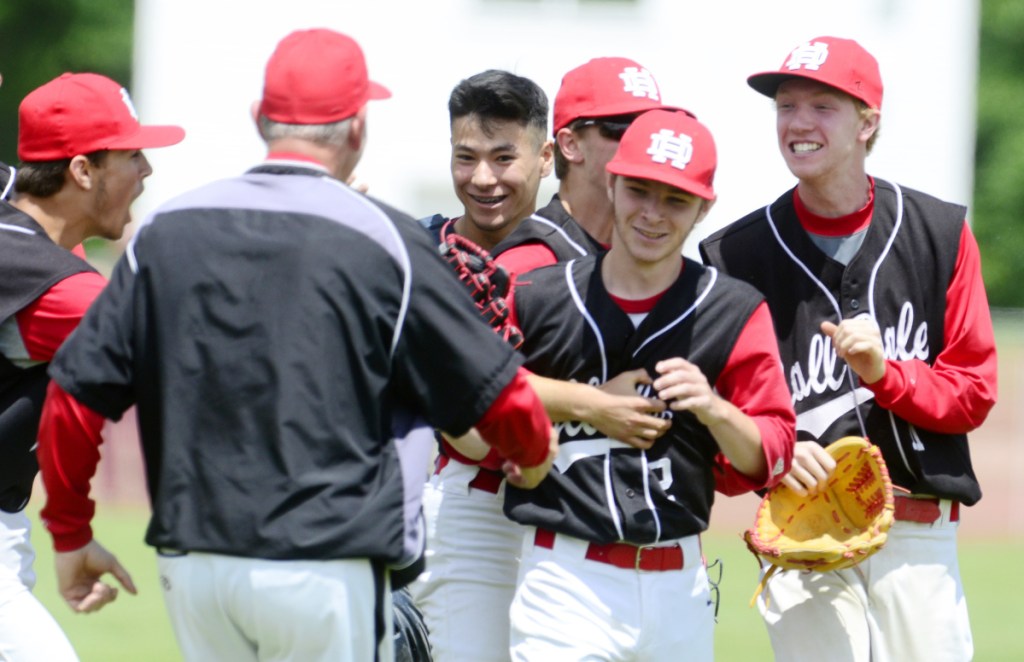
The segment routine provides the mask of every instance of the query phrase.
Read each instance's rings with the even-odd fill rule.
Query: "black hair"
[[[474,75],[459,82],[452,91],[449,100],[450,122],[473,114],[478,118],[485,133],[489,133],[492,121],[513,121],[524,127],[534,127],[540,130],[541,135],[547,136],[548,103],[547,96],[539,86],[531,80],[505,71],[491,69]]]
[[[38,198],[49,198],[61,190],[65,182],[65,174],[71,163],[71,158],[50,161],[26,162],[20,164],[15,181],[15,192],[28,194]],[[100,150],[85,155],[91,164],[96,167],[102,167],[109,150]]]

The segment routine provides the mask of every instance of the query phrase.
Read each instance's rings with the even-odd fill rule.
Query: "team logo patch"
[[[127,108],[131,116],[138,122],[138,115],[127,90],[123,86],[120,90],[120,94],[123,102]]]
[[[646,68],[627,67],[618,75],[624,84],[623,91],[631,94],[635,97],[646,97],[654,101],[660,101],[660,93],[656,82],[653,76]]]
[[[693,146],[691,137],[681,133],[677,135],[671,129],[663,129],[657,133],[651,133],[651,144],[647,151],[654,163],[667,163],[680,170],[684,170],[693,157]]]
[[[785,66],[789,70],[794,71],[803,68],[816,71],[825,63],[828,57],[828,44],[820,42],[804,44],[793,50]]]

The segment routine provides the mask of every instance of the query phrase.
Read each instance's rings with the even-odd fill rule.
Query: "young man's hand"
[[[130,575],[113,554],[108,551],[94,539],[84,546],[71,552],[58,552],[55,557],[59,592],[74,611],[82,613],[94,612],[116,599],[118,592],[117,588],[100,580],[103,575],[110,572],[129,593],[135,595],[137,591]]]
[[[812,495],[816,493],[820,487],[824,485],[836,467],[835,459],[819,444],[814,441],[798,441],[795,445],[791,471],[780,481],[801,496]]]

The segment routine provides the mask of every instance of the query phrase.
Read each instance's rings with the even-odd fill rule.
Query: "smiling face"
[[[518,223],[535,211],[540,180],[551,172],[553,155],[551,144],[537,127],[523,126],[514,121],[494,119],[483,121],[475,114],[454,119],[452,123],[452,145],[451,168],[455,191],[464,207],[464,216],[457,226],[458,232],[487,248],[492,247],[513,230]]]
[[[863,179],[867,142],[878,126],[878,114],[863,116],[853,98],[827,85],[802,78],[793,78],[782,83],[776,92],[777,132],[779,148],[791,172],[803,182],[820,182]]]
[[[710,208],[711,203],[697,196],[670,185],[652,180],[613,176],[610,183],[609,192],[615,211],[615,224],[611,251],[627,256],[633,264],[646,267],[680,263],[683,244],[697,222],[701,220]]]

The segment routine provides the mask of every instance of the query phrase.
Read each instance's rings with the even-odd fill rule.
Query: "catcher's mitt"
[[[523,337],[521,331],[509,321],[510,310],[505,298],[509,293],[511,285],[511,278],[508,272],[500,265],[496,263],[490,253],[470,240],[456,233],[452,226],[454,221],[448,221],[441,227],[439,249],[443,258],[450,264],[460,280],[467,288],[485,322],[490,326],[507,342],[514,348],[518,349],[523,344]]]
[[[407,588],[403,588],[392,592],[394,625],[394,656],[395,662],[432,662],[432,655],[429,640],[429,632],[421,612],[415,604]]]
[[[779,569],[827,571],[850,567],[878,551],[884,544],[894,516],[893,489],[880,450],[861,437],[845,437],[831,444],[825,449],[837,462],[826,488],[811,496],[802,497],[783,484],[776,485],[762,499],[756,515],[755,525],[743,535],[749,549],[772,566],[765,574],[752,600],[752,605],[774,572]]]

